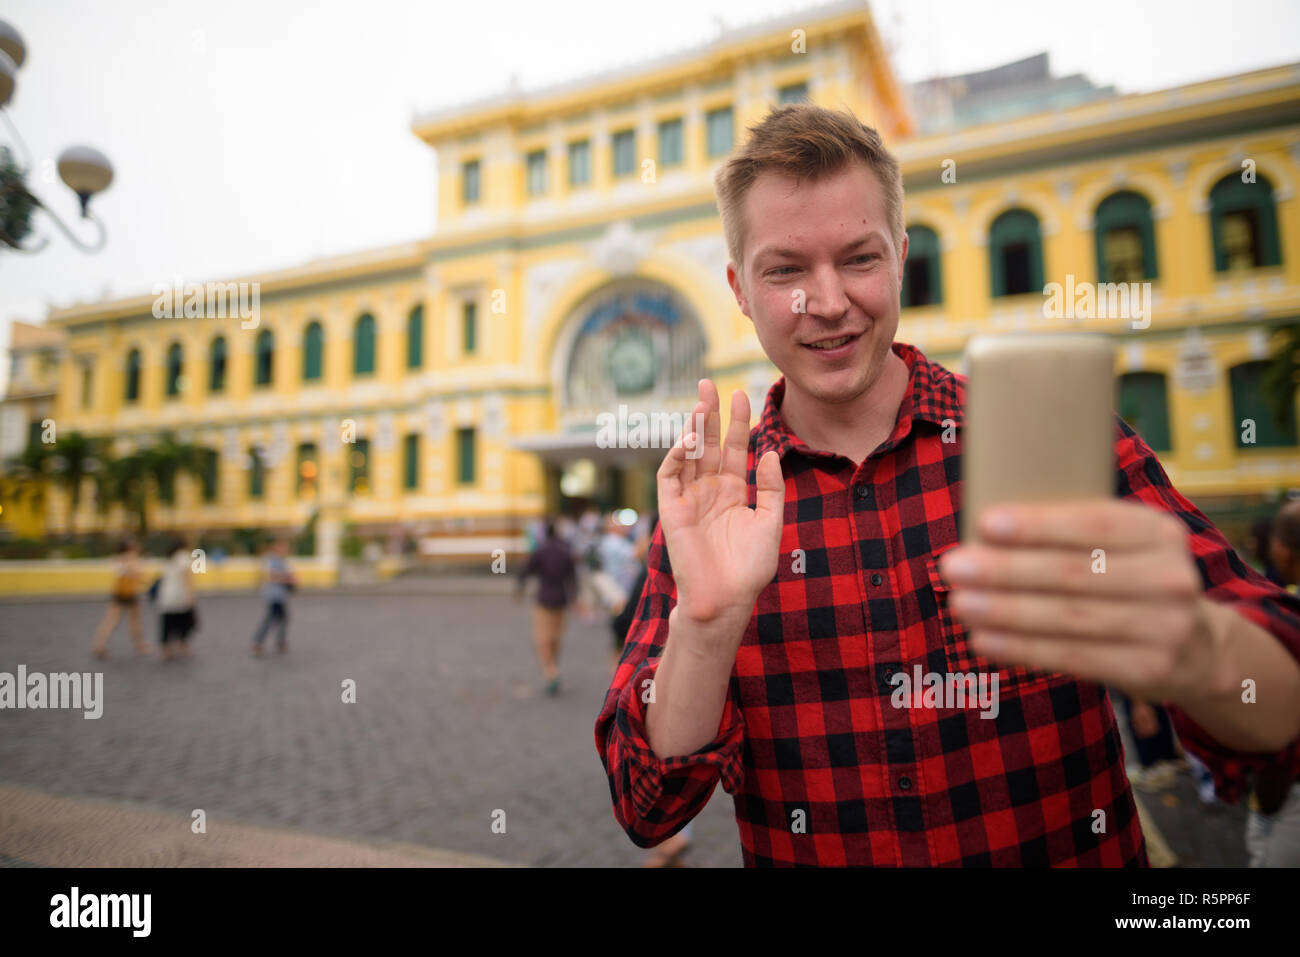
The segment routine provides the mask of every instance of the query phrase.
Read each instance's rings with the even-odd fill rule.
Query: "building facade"
[[[747,391],[756,409],[776,375],[725,282],[726,255],[711,178],[744,133],[774,105],[802,100],[849,110],[878,130],[903,163],[910,248],[899,336],[954,369],[971,334],[1009,330],[1101,331],[1117,340],[1120,410],[1157,450],[1179,488],[1212,514],[1243,515],[1300,486],[1300,453],[1294,421],[1267,416],[1260,376],[1278,329],[1300,318],[1300,66],[1281,67],[1155,93],[1121,96],[1068,82],[1069,103],[991,114],[988,77],[966,122],[958,98],[943,122],[918,125],[869,14],[859,3],[838,3],[732,32],[666,60],[418,117],[412,130],[437,153],[438,231],[428,240],[201,287],[167,281],[148,295],[53,311],[46,324],[63,337],[54,405],[59,428],[107,437],[123,452],[168,432],[212,450],[201,476],[181,480],[174,504],[153,509],[160,528],[299,530],[316,515],[326,552],[348,526],[361,537],[419,536],[428,554],[462,558],[521,548],[527,521],[586,503],[649,509],[662,448],[606,448],[601,422],[689,412],[700,376]],[[1106,310],[1065,293],[1102,283],[1151,284],[1145,323]],[[75,528],[125,528],[126,515],[99,516],[86,495]],[[67,499],[53,491],[45,506],[48,531],[67,529]],[[1045,308],[1047,283],[1061,284],[1060,310]]]

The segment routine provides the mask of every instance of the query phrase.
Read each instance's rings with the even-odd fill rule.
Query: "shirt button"
[[[911,789],[911,782],[909,777],[904,776],[899,779],[898,783],[899,789],[906,791]]]
[[[854,486],[854,495],[857,500],[861,501],[869,499],[871,492],[870,488],[864,484],[858,484]]]
[[[870,578],[871,584],[877,586],[881,585],[883,580],[882,576],[878,573],[873,573]]]

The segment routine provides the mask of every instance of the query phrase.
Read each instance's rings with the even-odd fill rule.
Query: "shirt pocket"
[[[938,627],[949,672],[955,674],[980,673],[997,674],[999,692],[1054,681],[1073,680],[1059,673],[1041,671],[1020,667],[1003,667],[986,657],[976,653],[971,646],[967,628],[953,616],[949,608],[950,585],[942,578],[938,567],[939,555],[932,555],[927,561],[927,572],[937,611]]]

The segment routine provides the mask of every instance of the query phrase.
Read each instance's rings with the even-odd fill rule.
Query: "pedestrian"
[[[1135,744],[1140,764],[1126,766],[1126,773],[1130,782],[1141,790],[1151,792],[1163,791],[1173,786],[1184,763],[1179,759],[1177,742],[1168,713],[1163,707],[1130,697],[1113,688],[1111,693],[1125,716]]]
[[[263,654],[263,641],[274,623],[277,627],[277,653],[284,654],[287,650],[288,605],[290,593],[296,588],[297,580],[288,563],[289,544],[287,538],[276,539],[267,554],[263,568],[262,596],[266,602],[266,610],[262,620],[253,637],[252,650],[254,656],[259,657]]]
[[[113,582],[109,605],[94,636],[92,652],[100,660],[108,658],[107,642],[125,612],[136,653],[143,655],[151,651],[143,636],[138,601],[141,578],[141,570],[139,560],[139,545],[132,538],[121,542],[113,564]]]
[[[634,544],[634,556],[639,568],[639,573],[630,588],[627,599],[611,620],[611,630],[613,638],[612,663],[616,670],[624,648],[626,637],[636,613],[639,600],[644,588],[648,573],[646,562],[649,547],[657,522],[657,514],[650,516],[650,522],[641,524],[641,532]]]
[[[1296,779],[1297,767],[1291,762],[1274,760],[1254,775],[1248,806],[1246,841],[1251,867],[1300,867],[1300,783]],[[1269,570],[1275,574],[1278,583],[1294,594],[1300,581],[1300,500],[1284,505],[1268,527],[1256,526],[1257,541],[1262,538]]]
[[[627,530],[619,521],[615,513],[611,512],[606,517],[605,530],[597,546],[599,569],[593,575],[593,584],[607,613],[615,616],[624,606],[640,571],[633,543],[628,537]]]
[[[575,564],[570,551],[570,546],[556,535],[554,521],[548,520],[545,524],[545,536],[538,548],[532,553],[520,573],[516,595],[517,601],[523,595],[527,579],[534,574],[539,577],[539,586],[533,611],[533,629],[535,646],[542,666],[546,695],[553,697],[558,694],[560,686],[558,664],[567,606],[575,599],[577,588]]]
[[[157,584],[157,605],[160,616],[162,660],[166,661],[190,655],[189,637],[197,626],[196,600],[190,551],[183,539],[175,538],[170,545],[161,578]]]

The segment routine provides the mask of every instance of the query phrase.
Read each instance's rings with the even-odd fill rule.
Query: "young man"
[[[266,612],[253,638],[252,648],[254,656],[260,657],[263,652],[263,642],[273,624],[277,626],[277,653],[284,654],[287,649],[288,606],[291,589],[296,586],[296,579],[288,563],[289,541],[283,538],[275,540],[265,561],[262,594],[267,603]]]
[[[745,865],[1147,865],[1147,858],[1105,684],[1169,707],[1182,740],[1213,768],[1224,798],[1240,795],[1245,770],[1300,753],[1300,603],[1247,568],[1212,524],[1173,488],[1148,446],[1116,416],[1117,501],[996,509],[981,517],[986,544],[957,546],[964,381],[895,338],[905,253],[900,166],[871,131],[850,115],[797,104],[771,113],[717,175],[718,203],[730,254],[726,278],[768,356],[781,371],[753,432],[745,393],[734,392],[724,439],[716,387],[700,382],[699,437],[683,436],[658,470],[660,527],[650,550],[647,586],[595,731],[618,820],[636,844],[651,847],[682,828],[705,804],[719,779],[734,798]],[[996,675],[995,703],[982,709],[898,695],[899,677],[919,673]],[[1094,548],[1107,550],[1108,574],[1089,573]],[[1255,703],[1242,704],[1244,679],[1254,682]],[[948,419],[957,424],[957,442],[942,441]]]

